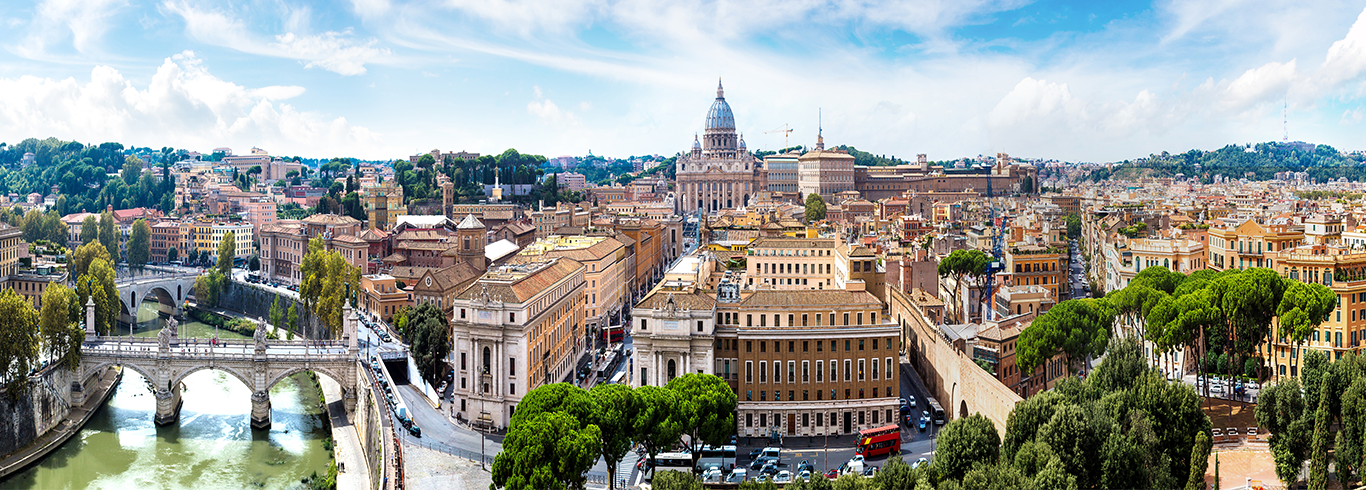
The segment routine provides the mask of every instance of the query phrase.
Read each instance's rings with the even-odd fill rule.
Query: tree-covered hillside
[[[1191,150],[1184,153],[1172,154],[1165,152],[1134,160],[1126,160],[1108,168],[1102,168],[1091,173],[1088,179],[1096,181],[1111,179],[1132,180],[1147,177],[1171,177],[1179,173],[1206,183],[1211,182],[1214,174],[1232,178],[1248,178],[1252,180],[1270,180],[1280,171],[1306,172],[1309,177],[1321,182],[1342,177],[1355,181],[1366,179],[1366,166],[1362,166],[1363,156],[1359,154],[1346,155],[1331,146],[1294,143],[1269,142],[1252,145],[1229,145],[1214,151]]]
[[[117,209],[140,207],[157,207],[165,210],[171,206],[174,185],[162,179],[166,172],[165,168],[158,169],[157,176],[142,172],[143,161],[132,156],[125,156],[124,147],[121,143],[106,143],[91,145],[51,138],[41,140],[30,138],[14,145],[0,144],[0,194],[16,193],[22,195],[33,193],[51,194],[55,185],[60,196],[56,210],[62,214],[81,211],[98,212],[110,204]],[[173,149],[165,148],[160,152],[167,158],[162,158],[163,163],[172,162],[179,154]],[[19,164],[25,153],[35,153],[34,163],[24,168]]]

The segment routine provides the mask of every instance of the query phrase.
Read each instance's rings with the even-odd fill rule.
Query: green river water
[[[299,480],[315,472],[325,473],[331,454],[324,446],[324,439],[330,437],[322,411],[317,406],[319,386],[305,373],[278,384],[271,390],[272,428],[268,431],[253,431],[250,426],[250,390],[236,378],[222,371],[202,370],[185,378],[179,423],[160,428],[154,425],[155,400],[144,377],[128,369],[116,391],[82,430],[38,464],[0,484],[0,488],[67,489],[235,489],[258,488],[280,489],[303,488]],[[135,336],[154,336],[161,324],[154,301],[141,306]],[[216,330],[199,322],[182,322],[181,337],[212,338]],[[220,338],[246,338],[221,329],[217,334]]]

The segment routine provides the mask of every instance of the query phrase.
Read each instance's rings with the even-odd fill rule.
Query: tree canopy
[[[813,223],[825,219],[827,209],[826,204],[821,196],[815,192],[807,195],[805,202],[805,218],[808,223]]]

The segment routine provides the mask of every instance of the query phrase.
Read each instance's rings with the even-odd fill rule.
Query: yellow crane
[[[771,134],[780,133],[784,134],[784,145],[783,149],[788,148],[788,135],[795,130],[789,128],[786,122],[781,128],[766,132],[763,134]]]

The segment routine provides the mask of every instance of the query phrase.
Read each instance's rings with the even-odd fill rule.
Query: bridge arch
[[[175,386],[179,384],[190,375],[196,372],[204,370],[215,370],[226,373],[238,379],[248,390],[256,391],[255,385],[250,381],[250,377],[242,374],[235,369],[226,366],[205,364],[181,371],[176,375],[174,380],[169,386]]]
[[[330,368],[314,366],[315,367],[295,366],[274,374],[267,382],[264,390],[268,392],[278,383],[288,377],[301,372],[311,371],[326,376],[345,389],[349,386],[346,382],[347,378],[335,372]]]
[[[88,378],[102,372],[109,367],[114,366],[120,366],[124,368],[130,369],[139,374],[150,381],[156,386],[159,377],[153,375],[147,370],[135,363],[107,362],[103,362],[90,367],[85,370],[84,376]]]

